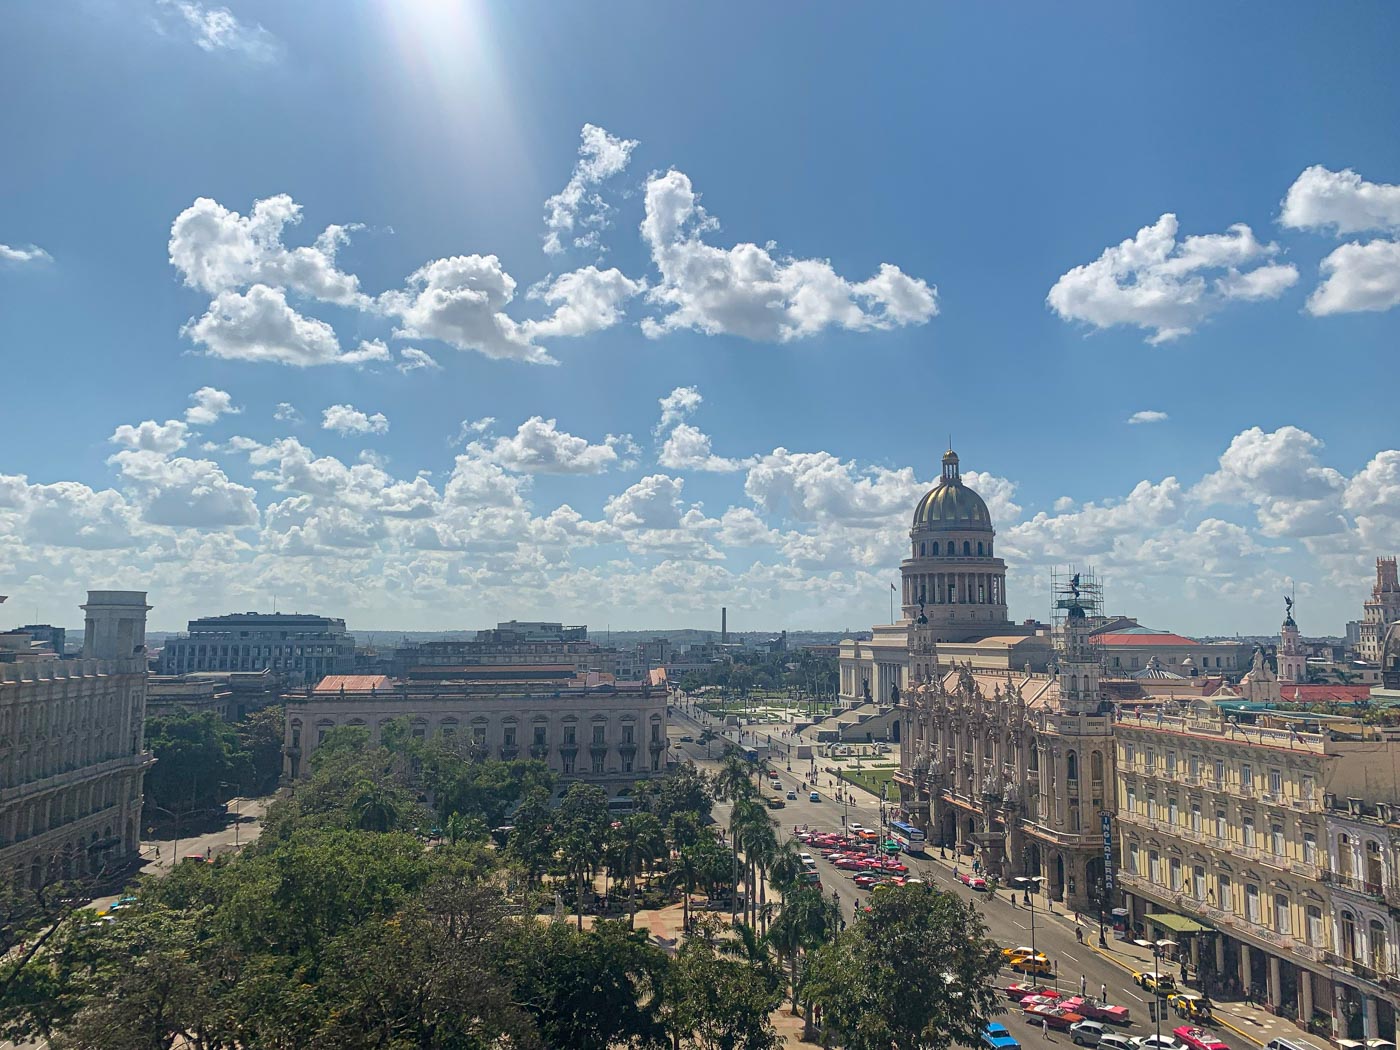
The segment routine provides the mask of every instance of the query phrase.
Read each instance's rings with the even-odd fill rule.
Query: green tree
[[[513,816],[513,826],[505,848],[506,855],[519,863],[529,883],[536,884],[547,869],[555,853],[556,843],[554,816],[549,804],[549,795],[543,788],[534,788],[527,795]]]
[[[666,1029],[676,1050],[773,1050],[782,1044],[768,1017],[781,999],[747,963],[721,956],[705,938],[693,938],[682,946],[669,970],[664,987],[662,1013]]]
[[[610,824],[606,792],[595,786],[577,782],[570,786],[561,802],[556,817],[556,829],[560,851],[567,873],[573,878],[576,895],[576,915],[578,927],[582,930],[582,912],[585,880],[595,872],[601,860]]]
[[[513,988],[513,999],[531,1014],[548,1046],[598,1050],[622,1046],[645,1047],[664,1046],[664,1032],[657,1014],[669,960],[661,950],[648,944],[644,931],[632,931],[620,922],[601,921],[588,931],[575,930],[564,923],[541,924],[531,919],[519,924],[499,968]]]
[[[154,813],[163,810],[182,815],[214,808],[233,796],[224,785],[252,782],[250,755],[241,749],[237,733],[212,712],[195,713],[179,711],[147,721],[147,741],[156,761],[145,777],[145,796]]]
[[[612,851],[619,861],[621,870],[628,879],[629,899],[629,928],[635,923],[637,877],[655,860],[664,854],[667,847],[664,829],[657,818],[652,813],[633,813],[626,816],[611,829]]]
[[[242,722],[235,724],[234,728],[240,750],[248,755],[250,779],[248,783],[239,785],[243,794],[254,796],[268,794],[276,788],[282,773],[285,706],[273,705],[253,712]]]
[[[839,918],[834,903],[822,893],[819,886],[802,886],[787,892],[782,907],[767,935],[781,959],[788,966],[790,995],[793,1014],[798,1012],[799,990],[803,981],[803,966],[809,953],[829,941],[836,935]]]
[[[350,807],[354,816],[355,826],[361,830],[384,833],[398,827],[401,817],[394,791],[389,786],[366,779],[356,785],[355,794]]]
[[[693,814],[703,822],[709,818],[713,803],[713,787],[709,777],[692,762],[687,761],[668,773],[659,783],[655,806],[652,810],[663,825],[669,825],[673,817],[681,813]]]
[[[975,1046],[983,1028],[1000,1010],[993,981],[1001,965],[998,948],[989,939],[976,907],[953,894],[918,885],[890,889],[871,897],[870,911],[814,954],[806,983],[807,995],[823,1004],[824,1016],[849,1050],[945,1050],[952,1045]]]

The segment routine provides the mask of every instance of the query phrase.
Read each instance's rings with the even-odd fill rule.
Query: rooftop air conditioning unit
[[[1347,802],[1348,814],[1354,817],[1358,817],[1362,815],[1362,800],[1354,797],[1348,797]]]

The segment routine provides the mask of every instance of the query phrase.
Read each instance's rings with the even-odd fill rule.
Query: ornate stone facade
[[[1383,648],[1388,627],[1392,624],[1400,621],[1400,580],[1397,576],[1397,563],[1395,557],[1377,558],[1377,577],[1370,598],[1364,603],[1362,621],[1359,628],[1358,654],[1364,659],[1380,663],[1383,657]]]

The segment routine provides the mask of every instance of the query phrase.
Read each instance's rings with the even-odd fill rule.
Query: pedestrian
[[[1049,1039],[1049,1028],[1048,1019],[1042,1018],[1042,1035],[1043,1039]]]
[[[1085,975],[1081,974],[1080,983],[1080,996],[1083,997],[1086,995],[1086,979]]]
[[[1101,984],[1100,997],[1100,1002],[1107,1002],[1106,988],[1106,984]]]
[[[1076,926],[1075,930],[1077,942],[1080,944],[1084,944],[1084,937],[1082,928]]]

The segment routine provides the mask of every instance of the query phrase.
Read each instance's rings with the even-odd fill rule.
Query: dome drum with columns
[[[933,629],[936,641],[960,641],[1005,630],[1008,626],[1004,561],[994,556],[994,530],[989,510],[981,496],[962,481],[957,453],[950,449],[942,456],[942,475],[938,483],[922,497],[915,510],[910,536],[910,557],[900,565],[903,579],[902,607],[905,620],[916,621],[922,615]]]

